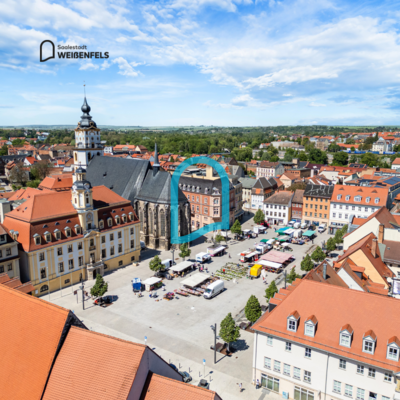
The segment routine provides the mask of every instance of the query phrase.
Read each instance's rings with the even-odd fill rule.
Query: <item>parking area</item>
[[[217,354],[218,364],[213,364],[213,351],[209,348],[213,344],[214,336],[210,326],[221,321],[230,311],[234,317],[244,308],[249,297],[253,294],[258,297],[261,304],[266,304],[265,293],[266,286],[261,278],[252,280],[240,276],[224,282],[226,290],[210,300],[195,296],[182,297],[168,301],[162,299],[164,292],[158,288],[159,298],[150,298],[148,292],[144,292],[144,297],[139,298],[133,293],[131,282],[133,278],[147,279],[154,274],[149,268],[149,262],[156,253],[162,260],[172,258],[171,252],[163,251],[145,250],[142,254],[142,260],[138,266],[127,266],[104,276],[109,285],[108,294],[114,296],[115,300],[113,304],[105,308],[94,306],[92,300],[87,301],[85,310],[82,310],[81,293],[78,289],[79,296],[72,293],[77,287],[51,294],[50,301],[74,311],[88,328],[106,334],[141,343],[145,342],[167,361],[172,363],[182,370],[190,373],[193,378],[192,384],[196,384],[205,376],[211,382],[210,389],[215,390],[225,399],[245,398],[250,399],[259,399],[262,393],[251,385],[252,379],[253,334],[242,330],[241,337],[236,345],[237,350],[230,358]],[[239,263],[239,254],[264,238],[269,239],[277,236],[272,228],[257,238],[236,242],[229,239],[227,252],[224,256],[212,258],[212,262],[206,264],[210,273],[216,274],[227,262]],[[289,272],[295,264],[296,270],[300,274],[300,263],[304,255],[330,236],[326,232],[317,235],[314,244],[290,245],[293,250],[290,254],[296,259],[284,269]],[[186,276],[163,281],[168,292],[173,291],[181,286],[181,281],[199,272],[197,270]],[[205,251],[210,244],[203,242],[192,246],[190,259],[194,259],[196,254]],[[277,277],[275,273],[267,272],[267,284]],[[243,229],[252,227],[254,223],[250,220],[243,224]],[[85,290],[89,292],[90,288],[95,282],[85,282]],[[241,395],[236,385],[241,382],[245,390]],[[176,251],[174,260],[178,263],[182,261]],[[202,359],[207,362],[204,368]]]

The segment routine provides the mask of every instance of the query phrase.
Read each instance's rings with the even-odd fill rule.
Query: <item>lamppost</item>
[[[84,299],[84,283],[83,281],[80,287],[79,285],[79,289],[83,290],[82,291],[82,300],[83,310],[85,310]]]
[[[172,265],[173,265],[175,264],[174,259],[175,244],[174,246],[173,244],[171,248],[172,258]]]
[[[216,344],[217,328],[217,324],[210,326],[214,333],[214,364],[216,364]]]

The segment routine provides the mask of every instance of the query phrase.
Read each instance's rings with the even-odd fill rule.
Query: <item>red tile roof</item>
[[[367,205],[373,207],[382,207],[386,206],[389,190],[388,188],[361,187],[359,186],[336,185],[332,194],[331,201],[333,203],[351,204],[358,205]],[[361,196],[361,201],[355,201],[356,196]],[[346,196],[350,196],[348,200],[346,200]],[[340,199],[337,198],[341,195]],[[379,201],[376,203],[376,199]],[[369,199],[369,202],[366,200]]]
[[[0,395],[2,399],[40,400],[44,390],[68,316],[70,312],[63,308],[7,287],[0,285],[1,320],[0,338],[2,372],[0,376]]]
[[[253,325],[252,329],[285,339],[289,341],[300,343],[308,347],[315,348],[363,363],[387,370],[400,371],[399,362],[386,359],[388,340],[400,332],[400,319],[392,317],[400,313],[400,302],[396,299],[388,297],[307,280],[297,280],[290,293],[270,312],[265,314]],[[362,340],[366,333],[372,329],[377,338],[376,347],[374,354],[369,354],[362,351]],[[339,337],[340,331],[348,323],[354,330],[350,349],[339,345]],[[313,314],[318,320],[318,327],[313,338],[304,334],[304,319]],[[287,319],[295,308],[300,316],[300,324],[296,332],[287,331]]]
[[[55,175],[47,176],[47,177],[43,179],[39,186],[40,189],[57,190],[66,190],[71,188],[72,186],[72,174],[58,174],[60,175]]]

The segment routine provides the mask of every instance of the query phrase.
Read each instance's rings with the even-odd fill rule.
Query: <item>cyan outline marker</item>
[[[171,210],[170,214],[171,220],[171,243],[176,244],[188,243],[211,231],[219,229],[229,229],[229,179],[223,167],[216,161],[207,157],[200,156],[190,158],[183,161],[173,173],[171,181]],[[213,167],[216,170],[220,177],[222,185],[222,195],[221,199],[222,211],[222,221],[213,223],[205,226],[187,235],[182,236],[178,236],[178,199],[179,179],[186,168],[190,166],[199,163],[206,164]],[[213,204],[208,206],[212,208]]]

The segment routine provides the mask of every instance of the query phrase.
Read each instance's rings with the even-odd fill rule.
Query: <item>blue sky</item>
[[[131,125],[154,126],[187,125],[220,125],[237,126],[319,124],[338,125],[400,125],[400,38],[399,33],[400,5],[398,1],[263,0],[165,0],[156,2],[113,0],[56,1],[36,0],[1,0],[0,8],[0,125],[49,124],[75,124],[79,119],[85,81],[94,120],[101,125]],[[49,38],[57,45],[86,45],[89,51],[110,52],[109,60],[51,60],[39,63],[39,43]]]

